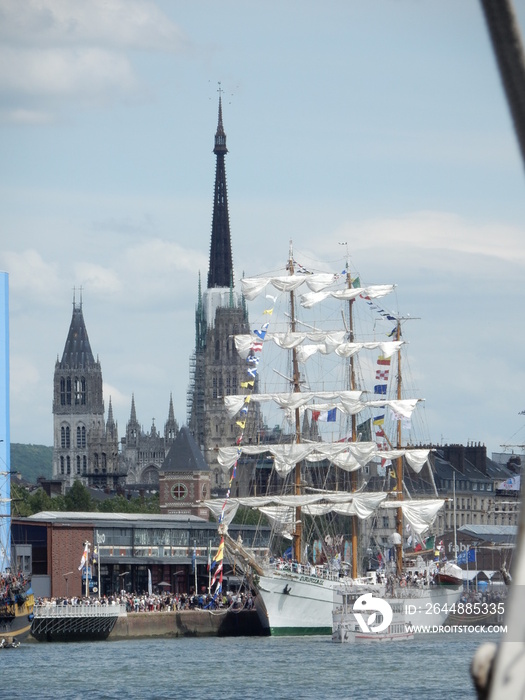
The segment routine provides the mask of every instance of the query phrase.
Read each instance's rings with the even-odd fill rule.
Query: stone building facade
[[[91,348],[83,316],[82,301],[78,304],[73,299],[73,314],[62,357],[55,365],[53,392],[53,479],[61,482],[63,490],[71,486],[76,479],[80,479],[90,486],[116,488],[125,477],[120,471],[117,426],[114,420],[110,401],[106,423],[104,409],[102,371],[100,362],[94,358]]]
[[[82,302],[77,305],[74,300],[72,318],[62,357],[55,364],[53,406],[53,480],[61,483],[63,493],[78,479],[87,486],[115,491],[129,486],[148,487],[158,484],[160,469],[179,431],[179,427],[174,415],[173,401],[170,395],[168,415],[162,435],[153,423],[149,431],[145,431],[137,419],[134,395],[132,399],[130,417],[126,426],[126,432],[119,443],[118,426],[114,419],[110,398],[107,421],[105,417],[102,370],[100,361],[94,359],[83,315]]]

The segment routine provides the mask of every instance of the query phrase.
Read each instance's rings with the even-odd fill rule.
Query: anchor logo
[[[360,596],[355,602],[353,608],[354,615],[363,633],[378,633],[386,630],[391,623],[393,618],[393,612],[389,603],[385,600],[373,596],[371,592]],[[380,624],[374,625],[377,619],[377,612],[382,614],[383,619]],[[366,612],[374,611],[368,617],[366,622],[361,612]]]

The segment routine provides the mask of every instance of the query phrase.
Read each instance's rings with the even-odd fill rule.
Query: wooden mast
[[[403,515],[401,507],[398,506],[396,518],[396,530],[401,539],[399,544],[396,545],[396,566],[398,575],[401,574],[403,567]],[[403,459],[401,456],[396,459],[396,479],[397,501],[403,500]],[[401,352],[399,349],[398,353],[397,372],[397,399],[401,401],[402,395],[402,375]],[[402,422],[398,417],[397,424],[397,447],[401,449],[402,443]],[[396,328],[396,341],[401,340],[401,324],[398,317]]]
[[[352,531],[351,535],[352,551],[352,578],[356,579],[358,574],[358,519],[356,515],[351,516],[351,523]],[[354,343],[353,312],[354,298],[349,301],[349,341]],[[355,391],[356,387],[354,357],[352,354],[350,360],[350,389]],[[354,413],[351,417],[351,439],[354,444],[357,439],[357,417]],[[351,471],[351,492],[357,491],[357,471]],[[347,276],[347,287],[351,288],[352,285],[347,254],[346,268]]]
[[[295,511],[295,518],[293,538],[293,557],[295,561],[302,562],[302,533],[301,510],[301,506],[296,506]],[[292,350],[292,370],[293,392],[300,392],[300,381],[299,368],[295,346]],[[301,465],[299,461],[295,466],[294,477],[294,492],[296,496],[302,494],[301,476]],[[295,300],[295,296],[293,290],[290,293],[290,328],[292,333],[296,332]],[[300,413],[299,408],[295,408],[295,440],[298,445],[301,441],[300,422]],[[294,275],[294,267],[292,241],[290,241],[289,252],[288,270],[290,275]]]

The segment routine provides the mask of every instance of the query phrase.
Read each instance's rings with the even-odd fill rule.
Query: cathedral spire
[[[222,90],[219,83],[219,98],[218,123],[215,140],[214,152],[216,156],[216,169],[212,229],[207,289],[219,287],[228,288],[233,277],[233,271],[231,245],[225,166],[225,156],[228,151],[226,144],[226,136],[223,125],[222,110]]]
[[[108,412],[108,416],[106,424],[106,431],[107,435],[118,439],[118,434],[117,425],[114,419],[112,405],[111,396],[109,402]]]
[[[132,394],[131,414],[130,415],[130,422],[136,423],[137,421],[136,410],[135,405],[134,394]]]
[[[170,393],[169,411],[168,420],[169,421],[175,421],[174,410],[173,404],[172,393]]]
[[[61,361],[61,366],[78,369],[83,369],[95,366],[95,360],[91,348],[83,316],[82,307],[82,300],[78,306],[73,297],[73,314]]]

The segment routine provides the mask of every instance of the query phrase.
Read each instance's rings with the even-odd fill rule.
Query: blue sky
[[[216,125],[218,80],[224,90],[224,121],[229,151],[226,162],[235,273],[252,275],[282,265],[292,238],[297,259],[306,264],[319,257],[324,269],[341,268],[341,241],[347,241],[353,268],[369,283],[396,282],[398,310],[422,318],[407,329],[416,384],[424,398],[428,437],[436,442],[483,442],[492,453],[503,444],[523,444],[524,373],[522,366],[525,246],[525,187],[523,167],[478,0],[380,0],[225,2],[58,0],[0,0],[0,232],[0,268],[10,273],[11,323],[11,440],[52,445],[52,382],[55,359],[62,353],[70,321],[73,287],[83,286],[84,314],[93,350],[103,365],[106,407],[110,394],[122,434],[134,391],[139,421],[148,429],[153,418],[162,429],[173,392],[176,418],[184,423],[198,276],[207,273],[215,160],[212,150]],[[521,28],[525,23],[525,1],[514,2]]]

